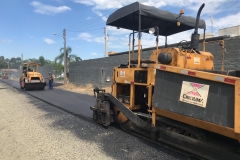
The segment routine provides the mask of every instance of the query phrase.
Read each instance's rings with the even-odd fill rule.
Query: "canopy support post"
[[[140,45],[141,47],[141,10],[139,10],[139,26],[138,27],[139,29],[138,34],[139,32],[138,37],[138,63],[137,67],[140,68],[141,56],[141,50]]]
[[[167,36],[165,36],[165,48],[167,48]]]
[[[204,53],[206,48],[205,44],[206,46],[205,41],[205,30],[204,28],[203,41],[202,45],[203,49]]]
[[[134,34],[134,30],[133,29],[133,33],[132,46],[132,54],[131,59],[134,60],[134,51],[135,39],[133,38],[135,38]]]

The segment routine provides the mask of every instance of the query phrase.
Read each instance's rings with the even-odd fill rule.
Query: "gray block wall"
[[[52,72],[54,74],[53,70],[54,70],[53,66],[42,66],[38,68],[38,72],[40,72],[44,78],[47,78],[49,76],[49,72]]]
[[[106,77],[112,77],[113,68],[121,64],[128,64],[128,51],[124,52],[118,54],[103,58],[88,60],[77,62],[71,62],[69,66],[69,79],[70,83],[77,85],[84,85],[91,84],[95,87],[103,87],[110,86],[112,82],[106,82]],[[240,70],[240,37],[230,37],[224,38],[225,46],[226,51],[224,61],[225,70]],[[206,51],[210,52],[214,55],[214,59],[215,63],[214,66],[215,70],[220,70],[222,63],[222,49],[218,42],[212,43],[206,43]],[[144,59],[149,59],[150,56],[154,48],[148,48],[143,50],[142,57]],[[202,50],[202,46],[203,45],[199,44],[199,50]],[[178,45],[176,44],[172,44],[171,47]],[[138,55],[135,53],[135,57]],[[159,48],[164,47],[163,45]]]
[[[225,70],[240,70],[240,36],[236,37],[228,38],[225,40],[226,47],[226,51],[224,60],[225,66]]]

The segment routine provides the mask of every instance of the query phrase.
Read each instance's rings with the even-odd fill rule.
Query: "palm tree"
[[[67,66],[69,66],[69,62],[80,61],[82,61],[82,59],[76,55],[75,54],[71,54],[72,50],[72,49],[71,47],[67,47],[66,50],[67,62]],[[64,48],[60,48],[60,53],[55,59],[55,63],[62,63],[64,60]]]
[[[82,59],[76,55],[75,54],[71,54],[72,50],[72,49],[71,47],[67,47],[66,49],[67,63],[75,61],[82,61]],[[60,55],[58,55],[55,59],[55,63],[60,62],[58,63],[62,63],[64,59],[64,48],[60,48]]]

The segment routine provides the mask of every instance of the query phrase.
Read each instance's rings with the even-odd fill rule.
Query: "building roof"
[[[236,25],[238,26],[233,26],[224,28],[218,29],[220,30],[218,31],[227,29],[231,28],[235,28],[240,27],[240,25]]]

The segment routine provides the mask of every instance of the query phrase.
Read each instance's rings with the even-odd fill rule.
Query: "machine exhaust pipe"
[[[200,17],[201,12],[205,5],[205,3],[203,3],[199,9],[197,15],[196,20],[194,33],[192,34],[191,41],[191,48],[195,50],[198,50],[198,47],[200,34],[198,34],[198,29]]]

